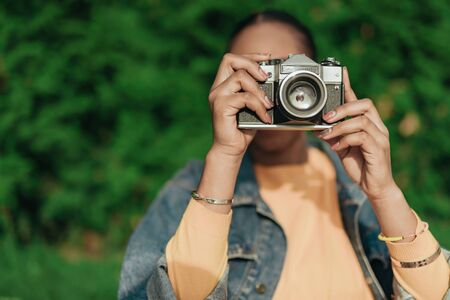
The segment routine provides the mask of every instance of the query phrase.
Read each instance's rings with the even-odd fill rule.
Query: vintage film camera
[[[343,69],[338,61],[334,57],[329,57],[321,62],[317,63],[303,54],[290,55],[286,60],[277,59],[261,62],[260,66],[270,77],[264,82],[259,82],[260,86],[274,103],[274,107],[267,112],[272,118],[271,124],[266,124],[259,119],[254,112],[248,109],[241,110],[237,115],[238,123],[238,128],[247,129],[265,129],[300,130],[319,130],[331,127],[333,125],[324,121],[322,116],[336,107],[343,104],[344,100]]]

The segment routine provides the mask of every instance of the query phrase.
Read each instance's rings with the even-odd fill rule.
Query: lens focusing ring
[[[279,99],[282,107],[284,111],[292,117],[298,119],[304,119],[312,117],[318,114],[322,110],[326,103],[327,95],[327,91],[324,82],[315,73],[308,71],[297,71],[289,74],[282,82],[279,89]],[[300,86],[296,83],[304,81],[306,85],[311,86],[316,89],[315,94],[318,98],[315,102],[311,109],[301,110],[295,107],[290,103],[289,98],[289,91],[293,88]]]

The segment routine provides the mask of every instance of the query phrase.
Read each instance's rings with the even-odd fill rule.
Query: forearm
[[[206,197],[220,199],[229,199],[233,197],[236,180],[242,159],[242,156],[234,156],[225,154],[216,147],[213,146],[206,156],[204,170],[197,191],[201,196]],[[205,207],[215,212],[227,214],[230,210],[232,205],[219,205],[209,204],[205,202],[201,202]]]

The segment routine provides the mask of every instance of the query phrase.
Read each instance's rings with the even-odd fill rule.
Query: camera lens
[[[296,119],[305,119],[310,118],[318,114],[322,110],[326,103],[327,93],[324,82],[314,73],[307,71],[297,71],[291,73],[282,80],[279,90],[279,98],[281,106],[288,117]]]
[[[288,95],[288,100],[293,107],[300,110],[308,110],[312,108],[316,104],[318,100],[316,91],[314,87],[310,83],[306,82],[300,82],[295,84],[287,91]]]

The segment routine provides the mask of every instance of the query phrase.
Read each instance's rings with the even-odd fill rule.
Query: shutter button
[[[264,294],[266,290],[266,285],[262,283],[257,283],[255,287],[256,288],[256,292],[259,294]]]

